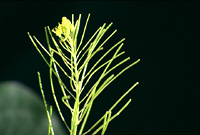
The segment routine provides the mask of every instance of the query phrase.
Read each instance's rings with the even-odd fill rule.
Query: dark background
[[[50,90],[48,90],[49,82],[48,68],[28,38],[27,32],[29,32],[37,37],[42,43],[46,44],[44,30],[45,26],[55,27],[61,20],[63,15],[71,19],[71,14],[75,14],[76,20],[79,14],[82,14],[82,23],[84,24],[88,14],[91,13],[91,17],[88,26],[88,30],[92,33],[105,22],[108,23],[113,22],[114,24],[109,32],[111,33],[114,29],[118,29],[117,33],[113,38],[112,42],[106,45],[110,47],[119,40],[124,37],[126,38],[125,44],[123,48],[126,52],[125,56],[130,56],[132,62],[140,58],[141,62],[126,72],[120,77],[101,95],[97,101],[99,107],[95,107],[91,115],[92,118],[89,124],[95,122],[130,86],[137,81],[141,83],[128,96],[123,102],[124,104],[130,97],[134,100],[123,113],[110,123],[107,132],[109,134],[154,134],[158,133],[163,134],[185,134],[200,133],[199,127],[200,115],[199,106],[200,100],[199,77],[198,73],[200,60],[199,53],[199,26],[200,2],[189,2],[184,1],[170,2],[165,1],[161,2],[155,1],[150,2],[146,1],[93,1],[81,2],[77,1],[55,2],[0,2],[0,40],[0,56],[1,60],[0,69],[0,81],[15,80],[21,82],[35,90],[40,96],[37,74],[37,70],[41,72],[44,87],[46,87],[46,93],[50,104],[52,104]],[[117,109],[123,105],[121,103]]]

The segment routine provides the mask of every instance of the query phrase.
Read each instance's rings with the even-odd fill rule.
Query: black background
[[[115,29],[119,30],[113,38],[112,42],[106,44],[109,48],[116,42],[125,36],[126,40],[123,48],[126,52],[125,56],[130,56],[132,62],[140,58],[141,62],[126,72],[121,76],[101,95],[97,101],[98,107],[94,107],[91,117],[90,124],[96,121],[130,86],[137,81],[141,83],[128,96],[123,102],[124,103],[130,98],[134,100],[123,113],[110,123],[106,134],[157,134],[155,133],[169,134],[200,133],[199,127],[200,115],[200,104],[199,74],[198,76],[200,58],[199,55],[199,26],[200,2],[178,1],[177,2],[139,1],[83,1],[47,2],[0,2],[0,56],[1,60],[0,69],[0,81],[14,80],[19,81],[32,88],[40,95],[36,71],[40,71],[42,75],[43,85],[45,85],[49,103],[54,103],[50,100],[51,94],[49,89],[48,91],[49,83],[48,68],[28,38],[27,33],[28,32],[37,37],[42,43],[46,44],[44,29],[45,26],[55,27],[61,20],[63,15],[71,19],[71,14],[75,14],[76,20],[78,15],[82,13],[82,23],[84,24],[88,14],[91,13],[91,17],[88,26],[88,31],[92,33],[105,22],[108,23],[112,22],[114,23],[110,31],[110,33]],[[119,109],[123,104],[121,104],[115,109]]]

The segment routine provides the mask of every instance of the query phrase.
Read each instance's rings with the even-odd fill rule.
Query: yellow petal
[[[62,30],[60,29],[56,29],[56,35],[60,37],[62,33]]]
[[[65,17],[62,17],[62,25],[68,29],[70,27],[71,23],[71,21]]]

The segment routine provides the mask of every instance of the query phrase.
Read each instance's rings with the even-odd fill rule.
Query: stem
[[[79,81],[79,73],[77,67],[78,69],[77,64],[77,51],[76,53],[77,48],[76,44],[77,44],[76,40],[77,40],[75,37],[73,44],[74,50],[73,48],[74,53],[73,51],[71,58],[72,56],[72,64],[74,67],[74,76],[73,74],[71,75],[75,77],[74,81],[75,80],[74,86],[75,86],[76,97],[74,105],[74,113],[73,111],[71,122],[72,122],[71,125],[71,131],[70,135],[75,135],[77,134],[77,130],[79,122],[79,113],[80,97],[81,83]]]

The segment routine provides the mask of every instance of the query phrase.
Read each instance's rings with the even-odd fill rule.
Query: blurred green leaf
[[[29,88],[18,82],[12,81],[6,81],[8,82],[4,82],[0,83],[0,134],[5,135],[47,135],[48,133],[48,120],[47,118],[45,109],[44,104],[41,98],[37,95]],[[53,115],[52,119],[53,123],[54,131],[56,135],[64,135],[67,133],[61,125],[60,122],[55,113],[53,113]]]

